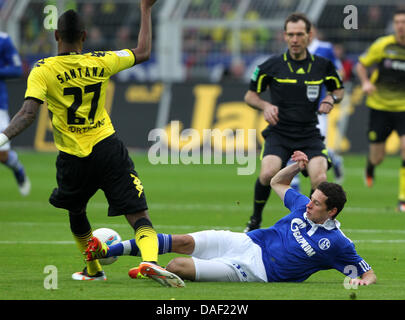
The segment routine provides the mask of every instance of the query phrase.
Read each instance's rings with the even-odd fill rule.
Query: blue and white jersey
[[[22,65],[20,57],[9,36],[9,35],[3,32],[0,32],[0,110],[8,110],[8,97],[7,88],[6,84],[4,80],[9,78],[13,78],[22,76]]]
[[[311,43],[308,47],[308,51],[312,54],[317,55],[330,60],[334,64],[335,68],[338,72],[343,69],[341,61],[337,58],[334,52],[333,45],[329,42],[317,40],[316,38],[311,41]],[[326,95],[326,89],[324,85],[323,85],[321,89],[320,100],[319,99],[320,103],[324,98]]]
[[[322,225],[316,224],[306,218],[306,205],[310,202],[309,198],[290,188],[285,195],[284,204],[292,212],[280,220],[273,226],[267,229],[259,229],[246,233],[252,240],[261,247],[263,261],[266,271],[268,282],[278,282],[282,281],[299,282],[303,281],[317,271],[331,269],[335,269],[353,278],[360,276],[371,268],[356,252],[353,242],[344,235],[339,228],[340,224],[335,220],[328,220]]]
[[[309,52],[316,55],[329,59],[334,65],[337,71],[342,69],[342,65],[341,61],[337,58],[334,52],[333,46],[330,42],[322,41],[319,40],[314,38],[308,48]]]

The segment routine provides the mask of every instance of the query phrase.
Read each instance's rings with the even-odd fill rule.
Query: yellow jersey
[[[39,60],[31,71],[27,81],[27,87],[25,98],[32,98],[47,102],[53,128],[54,141],[57,148],[61,151],[80,157],[86,157],[92,152],[93,146],[115,132],[109,116],[105,108],[106,92],[109,78],[120,71],[135,66],[135,56],[131,50],[126,49],[119,51],[98,51],[85,54],[71,53]]]
[[[405,111],[405,47],[398,44],[394,35],[388,35],[377,39],[368,49],[364,54],[359,57],[359,61],[366,67],[375,65],[376,67],[371,76],[371,80],[378,89],[367,97],[366,104],[371,108],[384,111],[398,112]]]

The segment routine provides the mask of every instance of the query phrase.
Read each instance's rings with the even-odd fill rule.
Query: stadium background
[[[358,29],[345,29],[343,25],[346,4],[336,0],[293,0],[279,1],[257,0],[172,0],[158,2],[153,12],[154,38],[152,58],[148,62],[121,73],[112,80],[108,107],[117,130],[130,148],[147,149],[152,143],[148,138],[148,133],[154,128],[167,128],[171,121],[180,120],[184,128],[191,128],[198,122],[206,128],[257,128],[257,147],[262,141],[260,131],[266,126],[258,113],[243,105],[243,96],[253,69],[271,54],[282,52],[285,48],[282,36],[283,22],[286,16],[293,11],[305,12],[318,27],[320,38],[332,42],[345,66],[346,99],[334,110],[329,118],[329,128],[328,146],[341,152],[363,153],[367,151],[366,122],[368,109],[364,107],[364,98],[352,69],[358,57],[374,39],[392,31],[391,18],[393,11],[401,6],[400,1],[384,0],[356,0],[349,3],[357,9]],[[84,16],[88,30],[88,39],[84,51],[121,49],[136,46],[139,16],[139,1],[119,0],[51,0],[47,1],[31,0],[2,0],[0,13],[2,29],[11,35],[23,59],[25,77],[38,59],[55,54],[56,48],[52,30],[44,29],[44,7],[51,4],[57,6],[59,14],[69,8],[77,9]],[[39,121],[14,141],[14,146],[33,147],[38,151],[54,150],[49,121],[44,107]],[[11,116],[17,111],[21,104],[25,87],[25,79],[9,81]],[[394,132],[389,139],[387,148],[388,154],[397,154],[399,147],[399,138]],[[202,103],[207,110],[207,119],[193,119],[197,106]],[[211,103],[197,93],[202,91],[216,95]]]

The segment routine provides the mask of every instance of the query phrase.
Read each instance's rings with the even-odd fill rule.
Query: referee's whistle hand
[[[279,120],[278,115],[278,107],[274,105],[268,103],[264,109],[264,114],[265,120],[271,124],[271,125],[275,125],[277,124]]]
[[[319,107],[318,112],[318,113],[323,114],[328,114],[333,108],[333,104],[332,104],[329,102],[322,102]]]

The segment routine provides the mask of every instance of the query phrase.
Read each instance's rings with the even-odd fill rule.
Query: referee
[[[312,39],[311,23],[306,16],[300,13],[292,13],[284,22],[284,38],[289,49],[283,54],[271,56],[267,61],[257,67],[252,76],[249,90],[245,96],[245,102],[250,106],[263,112],[265,119],[269,124],[262,134],[265,140],[262,147],[261,160],[261,170],[254,189],[254,209],[246,228],[245,232],[260,228],[262,217],[262,212],[271,192],[270,182],[273,176],[285,166],[295,150],[299,150],[307,154],[309,161],[307,169],[307,173],[311,181],[311,193],[319,184],[327,179],[327,171],[329,166],[327,152],[323,139],[317,126],[318,122],[317,113],[328,114],[332,109],[334,105],[342,100],[344,93],[343,84],[332,62],[319,56],[310,54],[307,48]],[[328,95],[319,103],[322,83],[327,87]],[[261,94],[269,88],[270,93],[270,102],[262,98]]]

